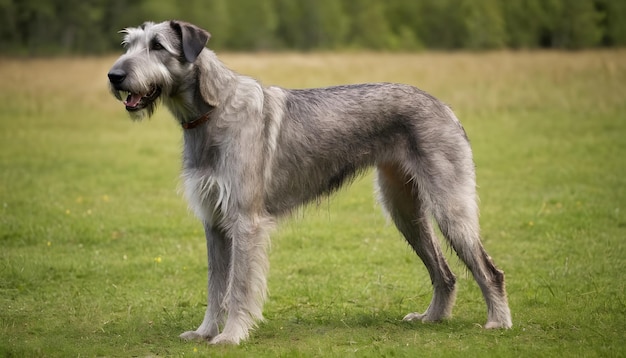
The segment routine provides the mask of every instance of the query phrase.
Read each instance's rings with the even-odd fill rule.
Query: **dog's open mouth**
[[[123,102],[125,106],[127,111],[137,111],[145,108],[154,102],[158,98],[161,93],[160,87],[153,85],[149,93],[145,94],[128,92],[129,91],[122,91],[119,98],[123,98],[126,94],[126,98]]]

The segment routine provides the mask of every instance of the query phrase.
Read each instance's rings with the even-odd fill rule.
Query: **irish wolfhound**
[[[487,328],[508,328],[512,325],[505,289],[503,272],[495,267],[480,242],[474,166],[470,146],[463,128],[449,107],[417,88],[402,84],[376,83],[297,90],[263,86],[255,80],[230,71],[205,45],[211,34],[189,23],[170,21],[159,23],[145,23],[141,27],[124,29],[126,53],[119,58],[108,74],[111,90],[135,120],[150,116],[160,98],[184,129],[183,178],[186,199],[204,226],[208,252],[208,302],[204,319],[198,329],[181,334],[183,339],[205,339],[213,343],[239,343],[262,316],[262,306],[265,299],[269,263],[267,253],[268,233],[276,218],[311,200],[334,191],[370,166],[376,166],[379,198],[397,227],[428,269],[434,290],[432,301],[424,313],[408,313],[403,320],[439,321],[450,316],[455,297],[455,277],[449,268],[433,230],[432,215],[447,240],[471,272],[481,289],[487,305]]]

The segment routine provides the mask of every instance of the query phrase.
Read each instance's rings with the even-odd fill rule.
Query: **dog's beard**
[[[128,113],[130,117],[133,121],[140,121],[146,118],[150,118],[152,115],[154,111],[154,105],[150,105],[150,106],[140,110],[132,111],[128,111]]]
[[[155,110],[161,94],[161,88],[155,85],[153,85],[148,93],[144,95],[139,93],[134,93],[130,91],[117,89],[111,86],[111,91],[115,98],[116,98],[123,103],[131,119],[139,121],[140,120],[151,117]]]
[[[127,112],[132,120],[136,121],[140,121],[146,118],[150,118],[153,114],[156,109],[158,100],[154,100],[156,101],[151,102],[144,107],[145,108],[134,110],[127,110]]]

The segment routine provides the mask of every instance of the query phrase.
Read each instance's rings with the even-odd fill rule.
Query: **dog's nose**
[[[124,70],[118,69],[113,69],[108,73],[108,77],[111,83],[116,84],[123,82],[126,77],[126,73]]]

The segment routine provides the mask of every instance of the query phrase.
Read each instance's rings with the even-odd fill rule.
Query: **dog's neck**
[[[209,121],[214,110],[222,104],[218,102],[218,98],[225,98],[234,93],[237,74],[226,67],[211,50],[205,48],[194,63],[196,80],[192,89],[185,91],[192,98],[182,99],[182,106],[174,106],[180,108],[170,108],[184,129],[191,129],[196,128]]]
[[[193,129],[199,126],[204,123],[208,122],[211,117],[212,112],[214,107],[211,108],[211,109],[204,114],[197,118],[191,121],[180,122],[183,129]]]
[[[184,89],[177,89],[178,94],[168,98],[164,98],[164,104],[180,125],[185,129],[190,129],[195,128],[208,121],[215,107],[207,103],[202,98],[196,85],[195,84]]]

